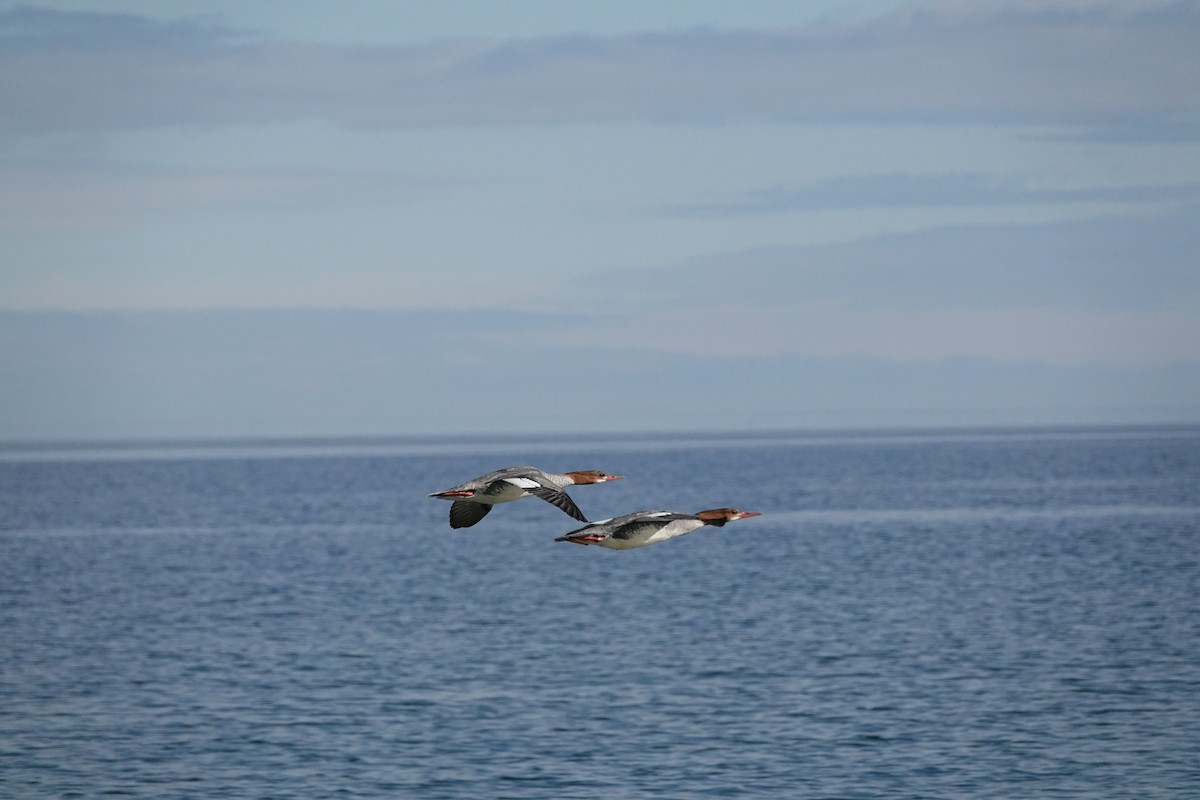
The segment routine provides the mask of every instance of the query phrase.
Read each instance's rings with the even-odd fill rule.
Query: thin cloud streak
[[[682,216],[718,216],[816,210],[953,206],[958,207],[984,207],[1037,205],[1111,204],[1156,205],[1200,200],[1200,184],[1095,187],[1082,189],[1041,189],[1014,182],[1001,182],[987,176],[962,174],[922,175],[896,173],[884,175],[838,177],[803,187],[775,186],[757,190],[729,200],[683,205],[665,209],[665,213]]]
[[[444,41],[417,47],[295,44],[258,38],[203,20],[161,23],[129,15],[81,14],[24,8],[0,16],[0,104],[5,108],[0,133],[11,136],[179,125],[218,125],[322,119],[348,126],[397,127],[630,121],[689,122],[745,118],[1043,124],[1132,131],[1200,134],[1200,54],[1200,6],[1188,1],[1130,7],[1122,3],[1071,3],[1048,1],[1019,4],[936,4],[858,24],[779,31],[696,30],[619,36],[552,36],[510,41]]]
[[[130,165],[98,163],[86,165],[55,165],[0,166],[0,232],[27,233],[103,230],[123,226],[241,210],[256,213],[266,210],[293,210],[318,207],[325,209],[377,204],[401,204],[425,198],[451,181],[443,179],[412,178],[383,171],[298,169],[262,169],[234,170],[148,168]]]

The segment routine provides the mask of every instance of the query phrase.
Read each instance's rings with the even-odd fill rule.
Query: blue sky
[[[722,2],[170,3],[166,2],[0,2],[0,406],[0,438],[430,432],[583,429],[1172,420],[1200,420],[1200,92],[1200,4],[1022,0],[1011,2]],[[556,411],[497,424],[496,403],[521,404],[523,394]],[[463,372],[491,375],[486,387],[458,383]],[[223,334],[234,311],[242,340]],[[737,388],[713,376],[733,368]],[[313,341],[339,340],[336,354]]]

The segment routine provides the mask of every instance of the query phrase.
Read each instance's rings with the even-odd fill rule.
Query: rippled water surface
[[[643,797],[931,798],[1058,797],[1192,798],[1200,788],[1200,430],[1179,429],[464,442],[400,441],[0,449],[0,796],[554,798]],[[494,468],[518,462],[556,470],[596,468],[627,475],[625,481],[571,490],[583,511],[596,519],[652,506],[691,511],[730,504],[765,515],[640,550],[617,552],[553,542],[577,523],[536,498],[499,507],[475,529],[451,532],[447,504],[424,495]]]

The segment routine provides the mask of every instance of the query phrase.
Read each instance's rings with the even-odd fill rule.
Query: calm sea
[[[190,798],[1194,798],[1200,796],[1200,428],[1176,428],[464,441],[406,440],[0,448],[0,796]],[[557,471],[594,468],[626,475],[625,481],[571,490],[583,511],[596,519],[651,506],[690,511],[730,504],[765,515],[636,551],[616,552],[552,541],[578,525],[536,498],[499,507],[476,528],[453,533],[445,520],[449,504],[424,495],[500,466],[522,463]]]

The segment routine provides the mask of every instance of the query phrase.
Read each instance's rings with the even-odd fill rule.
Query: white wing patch
[[[541,487],[541,485],[537,482],[529,478],[517,477],[511,478],[503,478],[504,481],[518,488],[527,490]]]

